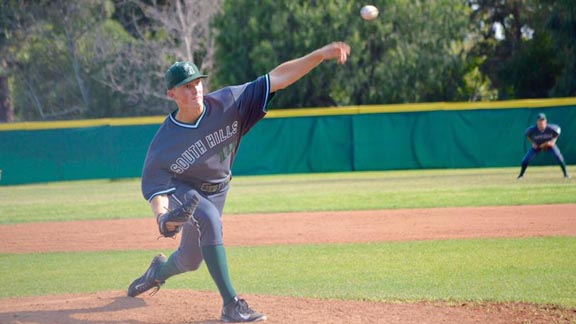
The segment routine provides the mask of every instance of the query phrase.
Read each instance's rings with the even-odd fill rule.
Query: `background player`
[[[522,162],[521,170],[518,179],[522,179],[523,178],[528,165],[535,157],[535,156],[544,151],[551,151],[560,165],[566,179],[570,178],[567,172],[564,159],[556,143],[561,131],[560,126],[552,124],[547,124],[547,119],[544,113],[539,113],[536,125],[530,127],[525,131],[525,135],[532,144],[532,146],[526,154]]]
[[[238,298],[231,281],[224,247],[221,218],[231,177],[231,168],[241,139],[266,113],[268,104],[275,92],[290,85],[305,75],[325,60],[335,60],[339,63],[346,63],[351,48],[345,43],[337,42],[326,45],[300,58],[283,63],[265,75],[243,85],[227,87],[204,96],[201,79],[205,77],[192,62],[177,62],[168,69],[165,75],[168,96],[176,102],[178,109],[168,116],[151,142],[144,165],[142,177],[142,194],[150,202],[152,210],[158,221],[166,216],[169,210],[176,210],[194,201],[194,211],[189,222],[183,225],[179,248],[167,258],[162,254],[154,257],[147,271],[129,286],[128,295],[134,297],[153,288],[157,291],[168,277],[188,271],[196,270],[204,260],[211,276],[219,290],[223,303],[221,319],[228,322],[247,322],[265,320],[266,316],[250,309],[245,301]]]

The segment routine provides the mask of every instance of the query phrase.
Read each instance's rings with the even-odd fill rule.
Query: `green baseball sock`
[[[213,246],[206,246],[202,247],[203,258],[212,277],[217,286],[223,300],[224,305],[228,304],[233,300],[236,295],[236,293],[232,285],[229,273],[224,245],[215,245]]]
[[[561,163],[560,166],[562,170],[565,177],[569,176],[568,175],[566,168],[566,167],[565,163]]]
[[[155,274],[156,279],[162,281],[164,281],[170,277],[176,275],[183,272],[178,269],[174,259],[175,253],[173,253],[158,271],[159,272]]]

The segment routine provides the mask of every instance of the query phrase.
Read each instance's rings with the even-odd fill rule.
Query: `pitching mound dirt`
[[[411,324],[432,323],[500,323],[504,324],[517,323],[566,323],[576,320],[576,312],[549,307],[520,304],[483,304],[479,305],[467,304],[455,305],[419,303],[415,304],[398,304],[371,302],[324,300],[301,298],[258,296],[245,296],[253,308],[268,314],[268,323],[393,323]],[[0,323],[28,323],[58,323],[62,324],[97,323],[131,323],[135,324],[194,323],[219,323],[219,297],[216,293],[175,290],[162,290],[154,297],[133,298],[125,297],[124,292],[108,292],[89,295],[67,295],[3,300],[0,309]]]

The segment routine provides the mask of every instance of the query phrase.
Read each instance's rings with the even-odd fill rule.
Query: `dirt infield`
[[[576,236],[576,205],[547,205],[541,206],[454,208],[310,213],[302,214],[233,215],[224,217],[226,245],[245,246],[279,244],[342,243],[448,239],[562,236]],[[555,307],[515,303],[497,304],[490,303],[474,304],[417,303],[409,304],[354,301],[341,301],[246,295],[252,307],[268,314],[270,323],[576,323],[576,309],[559,309]],[[219,296],[212,292],[162,289],[155,297],[129,298],[119,291],[86,294],[0,299],[0,323],[217,323],[219,318]],[[25,253],[63,251],[85,251],[147,249],[155,250],[175,248],[179,241],[167,239],[157,240],[157,229],[152,218],[142,219],[0,225],[0,235],[3,239],[0,249],[0,253]]]
[[[298,213],[223,216],[224,231],[226,246],[249,246],[278,244],[345,243],[475,238],[566,236],[576,236],[576,205],[557,205],[500,207],[415,209],[403,210],[356,211],[336,212]],[[153,216],[149,218],[97,221],[65,222],[0,225],[0,237],[4,238],[0,248],[0,253],[22,253],[68,251],[87,251],[149,249],[168,249],[177,247],[179,240],[158,238],[158,230]]]
[[[428,303],[403,304],[372,302],[324,300],[267,296],[250,295],[245,296],[253,308],[265,311],[268,317],[267,323],[340,323],[344,324],[365,323],[410,324],[435,323],[453,323],[466,324],[479,323],[502,324],[525,323],[570,323],[570,319],[576,320],[574,312],[548,307],[523,304],[466,304],[452,305]],[[0,309],[0,323],[82,324],[113,323],[147,324],[188,323],[219,323],[220,299],[218,293],[180,290],[164,290],[152,297],[134,298],[125,297],[124,292],[105,292],[88,295],[68,295],[1,300]]]

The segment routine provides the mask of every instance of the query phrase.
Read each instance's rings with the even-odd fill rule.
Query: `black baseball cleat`
[[[159,281],[155,279],[155,275],[159,268],[167,260],[165,255],[160,254],[154,257],[149,267],[143,275],[135,280],[131,283],[128,289],[128,297],[135,297],[153,288],[155,288],[151,295],[155,294],[166,281]]]
[[[227,305],[223,307],[221,321],[226,322],[231,322],[235,323],[244,322],[255,322],[264,321],[267,319],[266,315],[257,312],[251,309],[248,305],[245,300],[236,298],[235,296],[234,300]]]

